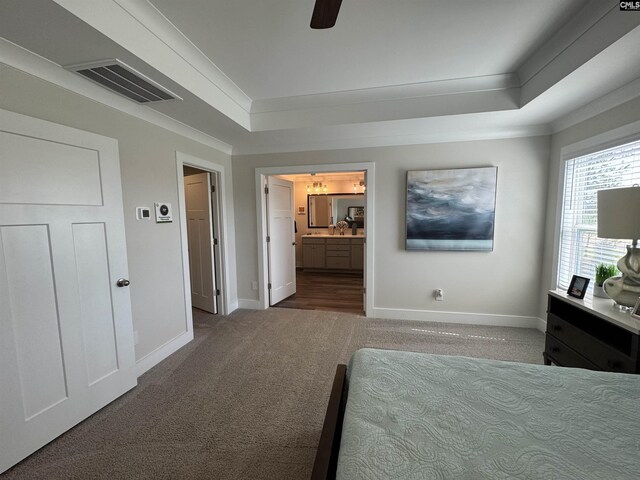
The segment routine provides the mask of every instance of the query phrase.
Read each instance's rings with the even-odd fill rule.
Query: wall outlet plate
[[[171,203],[161,202],[156,202],[155,207],[156,223],[168,223],[172,222],[172,212]]]

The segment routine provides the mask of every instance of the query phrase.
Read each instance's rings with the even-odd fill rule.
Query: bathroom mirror
[[[329,194],[307,195],[308,228],[328,228],[329,225],[335,225],[338,221],[347,219],[350,226],[355,220],[359,228],[364,225],[364,214],[365,198],[364,194],[334,193],[336,194]],[[357,217],[349,216],[349,208],[357,209],[358,213]],[[356,212],[352,209],[352,213]]]

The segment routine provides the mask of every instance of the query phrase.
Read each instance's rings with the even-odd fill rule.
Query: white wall
[[[238,295],[241,299],[258,300],[258,292],[251,290],[251,282],[258,280],[255,190],[255,167],[325,164],[329,163],[376,162],[376,212],[366,212],[369,219],[373,213],[375,222],[375,257],[374,314],[378,317],[403,318],[522,325],[533,326],[537,316],[545,220],[549,150],[549,137],[544,137],[393,147],[261,155],[233,156],[237,240],[238,260]],[[495,246],[494,252],[430,252],[406,251],[404,247],[405,234],[406,170],[485,166],[498,165],[498,177]],[[437,287],[445,290],[445,302],[436,302],[431,293]]]
[[[557,265],[555,257],[557,253],[556,240],[559,236],[558,225],[560,215],[559,198],[560,176],[564,167],[561,157],[561,149],[581,141],[587,140],[604,133],[640,120],[640,97],[639,97],[566,129],[552,136],[551,145],[549,179],[548,202],[546,211],[545,242],[541,283],[541,296],[539,300],[539,318],[546,318],[546,294],[549,289],[555,288],[555,272]]]
[[[121,171],[134,329],[138,332],[139,343],[136,347],[136,360],[140,361],[186,331],[185,298],[183,282],[181,248],[179,226],[176,150],[223,165],[227,174],[226,189],[230,210],[227,215],[228,240],[235,246],[233,226],[231,164],[230,156],[214,149],[97,103],[7,66],[0,64],[0,83],[2,90],[0,97],[0,108],[118,139]],[[171,202],[174,207],[174,223],[158,224],[152,221],[143,222],[135,220],[135,206],[153,206],[154,201]],[[233,299],[237,299],[235,272],[235,251],[232,247],[233,256],[227,260],[232,273],[231,286]]]

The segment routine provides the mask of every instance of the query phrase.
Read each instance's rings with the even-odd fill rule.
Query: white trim
[[[398,309],[373,307],[373,317],[380,319],[390,319],[424,321],[429,322],[495,326],[527,328],[538,328],[539,317],[510,315],[477,313],[436,311],[427,310],[405,309]]]
[[[322,164],[311,165],[270,167],[256,168],[255,175],[257,222],[258,268],[259,297],[258,301],[261,310],[269,307],[267,286],[268,280],[268,273],[266,243],[266,205],[264,193],[265,178],[270,175],[305,174],[304,173],[365,171],[367,180],[366,211],[365,229],[366,245],[366,267],[365,284],[367,291],[366,296],[365,315],[370,316],[374,308],[374,250],[375,186],[375,164],[371,162],[364,162],[360,163]]]
[[[105,89],[73,73],[50,61],[4,39],[0,38],[0,63],[29,74],[109,107],[205,145],[227,154],[231,154],[232,146],[216,138],[202,132],[148,107],[137,104]]]
[[[547,321],[543,319],[538,317],[537,320],[537,322],[535,328],[541,332],[544,333],[546,332],[547,325]]]
[[[259,310],[263,310],[264,308],[260,300],[244,299],[239,299],[238,302],[238,308],[242,309]]]
[[[551,132],[555,134],[577,124],[634,99],[640,96],[640,78],[631,82],[569,113],[551,122]]]
[[[136,364],[136,374],[139,377],[184,346],[194,339],[193,330],[182,333],[137,361]]]
[[[221,273],[220,277],[221,281],[219,287],[222,293],[218,307],[220,315],[227,315],[233,311],[229,307],[234,304],[229,269],[230,248],[227,239],[227,202],[225,193],[225,170],[224,166],[176,150],[177,181],[180,222],[181,244],[183,268],[183,281],[185,296],[185,308],[188,321],[187,329],[192,328],[192,320],[189,263],[185,200],[183,167],[186,165],[212,172],[217,172],[219,176],[218,189],[219,187],[220,221],[218,236],[221,254],[220,263]]]
[[[398,135],[379,135],[375,133],[369,135],[365,129],[364,134],[345,135],[340,138],[332,138],[315,141],[311,140],[305,142],[268,145],[262,145],[240,144],[233,147],[233,156],[243,155],[333,150],[394,146],[471,141],[517,138],[548,135],[552,132],[548,125],[532,125],[528,126],[499,128],[441,132]],[[350,125],[341,126],[342,133],[349,132]]]

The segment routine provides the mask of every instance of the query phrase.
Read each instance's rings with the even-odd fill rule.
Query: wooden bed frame
[[[311,477],[311,480],[335,480],[336,476],[337,463],[340,445],[344,415],[346,403],[346,387],[345,383],[346,365],[340,363],[337,367],[327,409],[322,431]]]

